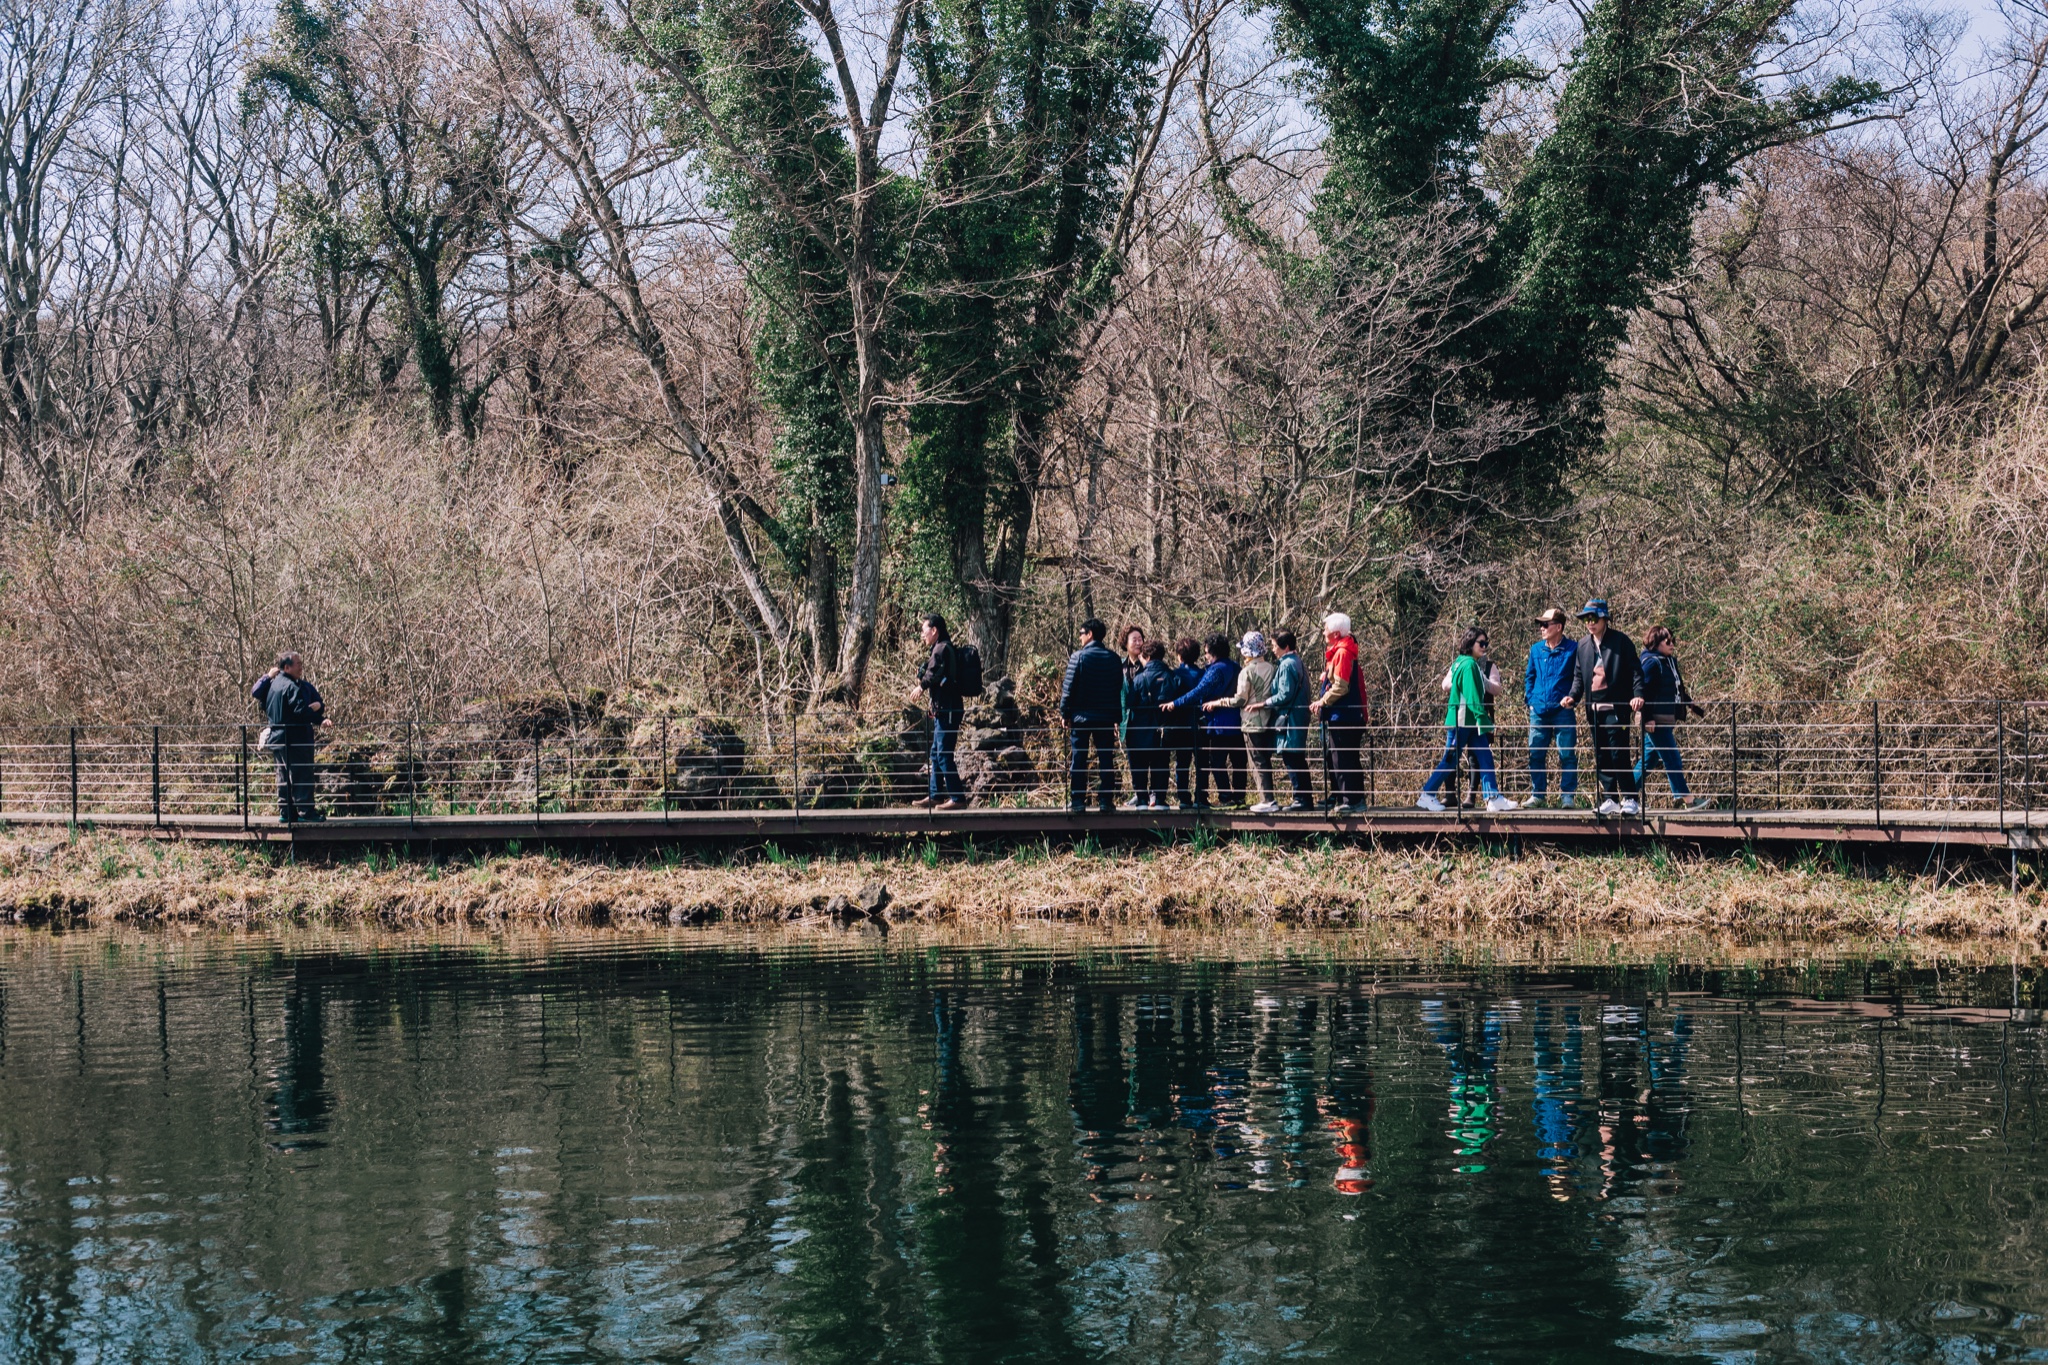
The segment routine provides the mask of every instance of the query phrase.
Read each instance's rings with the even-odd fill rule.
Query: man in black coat
[[[1637,815],[1640,809],[1635,788],[1631,722],[1640,704],[1640,656],[1632,640],[1611,625],[1607,600],[1596,598],[1586,603],[1578,618],[1587,625],[1587,635],[1578,643],[1572,691],[1561,703],[1569,708],[1584,705],[1602,798],[1596,808],[1600,814]]]
[[[1104,814],[1113,811],[1118,783],[1114,758],[1116,733],[1122,714],[1124,683],[1123,660],[1103,642],[1108,627],[1093,617],[1080,625],[1081,647],[1070,655],[1063,680],[1059,709],[1070,730],[1069,809],[1078,814],[1086,809],[1088,750],[1092,744],[1098,769],[1098,805]]]
[[[285,823],[316,822],[325,818],[314,805],[314,744],[316,727],[328,724],[321,695],[310,679],[303,677],[303,660],[294,652],[281,653],[275,666],[254,684],[251,695],[265,710],[268,724],[264,742],[276,765],[280,819]]]

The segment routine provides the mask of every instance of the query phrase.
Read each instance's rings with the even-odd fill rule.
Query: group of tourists
[[[1063,676],[1058,712],[1069,730],[1069,809],[1086,812],[1092,766],[1098,810],[1117,810],[1122,788],[1115,755],[1121,747],[1131,778],[1124,811],[1167,810],[1169,782],[1180,810],[1250,807],[1250,813],[1353,813],[1366,807],[1362,752],[1369,711],[1352,621],[1341,611],[1324,617],[1322,666],[1313,682],[1292,630],[1248,631],[1233,646],[1225,635],[1162,641],[1132,625],[1112,647],[1105,622],[1085,620]],[[1670,628],[1654,627],[1640,651],[1612,622],[1607,601],[1594,598],[1579,611],[1584,635],[1567,640],[1568,616],[1558,607],[1541,613],[1523,677],[1523,700],[1528,708],[1530,797],[1520,803],[1501,791],[1491,745],[1503,679],[1484,629],[1467,629],[1440,686],[1446,697],[1444,750],[1415,803],[1427,811],[1445,810],[1440,794],[1464,757],[1472,764],[1488,811],[1578,806],[1577,743],[1582,722],[1591,740],[1601,814],[1636,815],[1648,771],[1661,767],[1682,810],[1709,806],[1688,789],[1674,726],[1689,713],[1705,714],[1686,689]],[[954,647],[942,616],[924,617],[922,635],[930,654],[918,673],[933,719],[928,797],[913,804],[939,810],[963,809],[969,801],[955,758],[966,698],[957,685],[962,651]],[[1312,731],[1323,751],[1326,789],[1321,807],[1315,801],[1308,757]],[[1548,762],[1554,748],[1558,759],[1557,795],[1550,796]]]

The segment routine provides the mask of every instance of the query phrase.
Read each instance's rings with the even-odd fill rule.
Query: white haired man
[[[1311,716],[1323,720],[1326,731],[1326,778],[1331,815],[1341,817],[1366,808],[1360,751],[1369,714],[1359,661],[1359,649],[1348,614],[1333,611],[1324,618],[1325,665],[1320,694],[1310,707]]]

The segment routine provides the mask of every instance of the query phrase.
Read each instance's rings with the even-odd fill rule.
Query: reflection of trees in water
[[[2024,1287],[2048,1281],[2030,1198],[2040,1033],[1922,1022],[1878,1036],[1849,1019],[1744,1022],[1725,1007],[1650,1007],[1641,992],[1557,986],[1520,998],[1506,979],[1416,999],[1347,977],[1243,970],[884,971],[858,962],[804,972],[682,955],[510,970],[299,959],[125,992],[118,973],[33,981],[1,962],[0,1175],[0,1355],[56,1359],[108,1284],[163,1306],[207,1299],[216,1356],[264,1345],[222,1319],[264,1312],[309,1355],[342,1320],[360,1358],[524,1359],[548,1349],[589,1358],[1193,1360],[1288,1351],[1385,1358],[1522,1343],[1560,1357],[1611,1354],[1615,1342],[1694,1352],[1751,1321],[1818,1340],[1798,1296],[1821,1292],[1890,1331],[1900,1359],[1932,1349],[1904,1325],[1963,1278]],[[121,1192],[147,1188],[178,1202],[212,1191],[205,1218],[151,1226],[148,1246],[87,1225]],[[142,1359],[143,1314],[112,1304],[91,1320]],[[1796,1273],[1758,1247],[1781,1220],[1805,1226]],[[251,1149],[314,1134],[334,1145],[246,1168]],[[166,1306],[150,1331],[196,1331]]]

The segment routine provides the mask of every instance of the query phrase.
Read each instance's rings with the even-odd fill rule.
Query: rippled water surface
[[[0,938],[0,1360],[19,1361],[351,1360],[1080,1361],[1769,1359],[1863,1361],[2048,1359],[2048,1167],[2041,1100],[2048,979],[2029,969],[1958,970],[1862,963],[1712,969],[1673,963],[1542,969],[1372,959],[1336,940],[1255,962],[1135,947],[762,944],[692,937],[481,946],[22,937]]]

